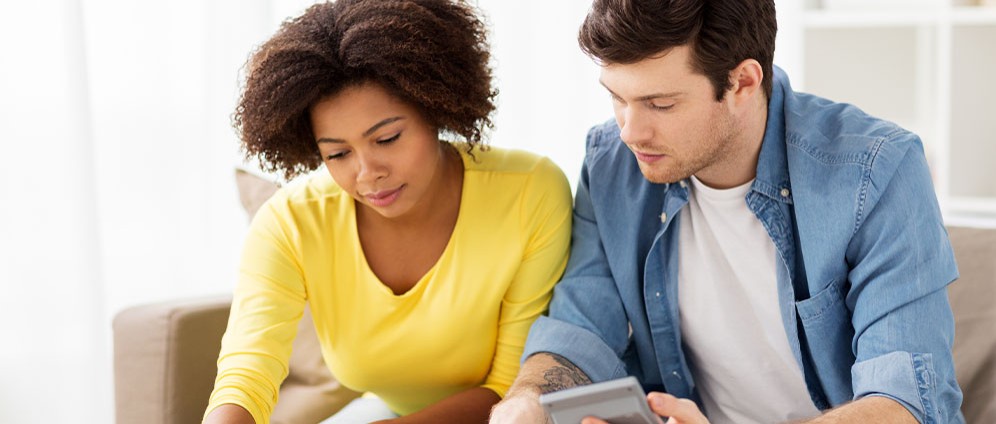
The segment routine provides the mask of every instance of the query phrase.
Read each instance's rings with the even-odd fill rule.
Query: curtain
[[[229,116],[235,104],[240,68],[251,49],[273,32],[280,20],[306,5],[302,1],[232,0],[153,2],[68,0],[44,2],[25,0],[0,3],[0,141],[4,158],[0,171],[0,332],[3,341],[0,359],[0,422],[113,422],[110,321],[114,313],[130,305],[172,298],[231,291],[246,218],[237,200],[232,170],[241,162]]]

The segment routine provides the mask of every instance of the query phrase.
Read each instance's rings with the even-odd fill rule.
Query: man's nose
[[[621,115],[622,118],[618,124],[620,128],[620,137],[626,144],[639,144],[647,141],[651,139],[653,134],[653,130],[646,116],[633,108],[627,108]]]

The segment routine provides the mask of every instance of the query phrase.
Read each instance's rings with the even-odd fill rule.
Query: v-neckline
[[[436,272],[444,258],[448,256],[453,247],[455,237],[461,226],[467,191],[468,159],[465,152],[455,145],[463,166],[463,180],[460,191],[460,202],[458,207],[457,216],[448,240],[436,261],[427,270],[408,290],[400,294],[395,294],[392,288],[381,280],[371,267],[366,255],[359,233],[356,201],[350,197],[348,212],[351,218],[350,227],[352,231],[351,236],[355,244],[358,258],[362,264],[362,272],[366,273],[368,278],[359,278],[365,281],[369,280],[377,286],[377,290],[394,299],[403,299],[414,296],[413,293],[423,290],[428,283],[426,281]]]

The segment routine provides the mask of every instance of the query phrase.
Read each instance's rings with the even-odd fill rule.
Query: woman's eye
[[[379,140],[376,142],[379,144],[388,144],[393,142],[399,139],[401,133],[399,133],[388,138]]]
[[[336,153],[330,154],[326,156],[326,160],[337,160],[341,159],[345,156],[346,156],[348,152],[338,152]]]

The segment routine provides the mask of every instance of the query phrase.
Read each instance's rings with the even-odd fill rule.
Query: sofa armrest
[[[132,307],[119,312],[113,320],[115,403],[116,422],[120,424],[137,423],[167,424],[200,422],[207,405],[217,371],[216,361],[220,350],[221,339],[226,329],[231,300],[230,295],[205,298],[177,300]]]
[[[949,286],[948,291],[956,327],[953,350],[956,374],[964,395],[962,410],[968,424],[996,423],[996,340],[993,336],[996,332],[996,263],[992,262],[996,255],[996,229],[984,228],[948,227],[949,238],[954,250],[961,278]]]

